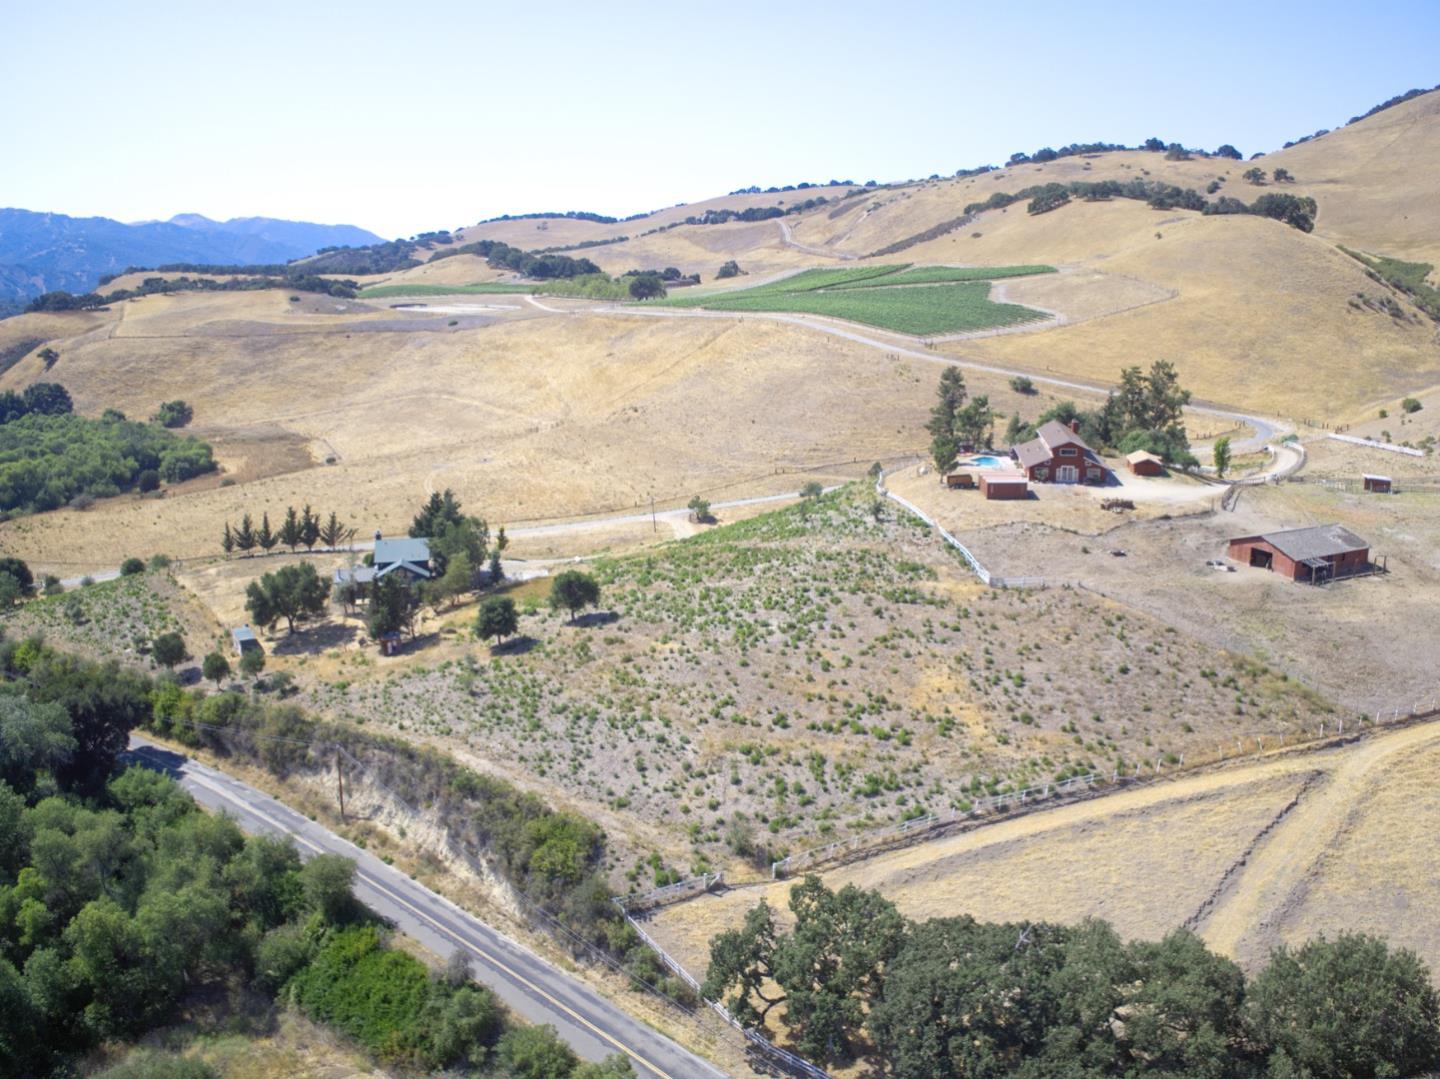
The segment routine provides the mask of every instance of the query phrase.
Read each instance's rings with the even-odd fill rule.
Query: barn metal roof
[[[1330,524],[1263,534],[1260,538],[1291,559],[1298,562],[1368,549],[1368,543],[1341,525]]]

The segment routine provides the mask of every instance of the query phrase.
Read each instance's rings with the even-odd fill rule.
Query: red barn
[[[980,488],[986,499],[995,500],[1004,500],[1025,499],[1029,497],[1029,484],[1024,478],[1016,476],[995,476],[982,474],[980,478]]]
[[[1315,583],[1363,571],[1369,566],[1369,548],[1367,542],[1337,523],[1231,539],[1228,551],[1230,558],[1241,563],[1281,574],[1292,580]]]
[[[1078,434],[1079,422],[1073,419],[1069,426],[1053,420],[1041,425],[1034,439],[1014,447],[1015,456],[1028,479],[1038,482],[1073,483],[1086,482],[1101,483],[1105,481],[1107,470],[1096,454]]]

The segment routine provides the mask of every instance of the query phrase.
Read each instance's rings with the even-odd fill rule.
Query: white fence
[[[976,798],[964,809],[954,808],[943,814],[929,814],[798,853],[772,863],[772,879],[778,879],[859,853],[871,851],[957,822],[1086,791],[1106,780],[1096,772],[1006,793]],[[1115,773],[1107,782],[1124,783],[1128,778]]]
[[[702,894],[723,883],[723,872],[704,874],[661,887],[637,896],[627,897],[615,897],[615,902],[628,912],[650,910]]]
[[[1329,433],[1327,438],[1375,449],[1378,449],[1415,457],[1425,457],[1424,451],[1383,441],[1342,434]]]
[[[935,529],[944,540],[958,552],[985,585],[991,585],[991,574],[980,562],[976,556],[933,518],[907,499],[888,490],[884,485],[884,473],[876,480],[876,493],[900,505],[929,526]]]

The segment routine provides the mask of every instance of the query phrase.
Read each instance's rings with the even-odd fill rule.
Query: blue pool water
[[[998,467],[1002,462],[1000,458],[990,455],[979,455],[971,458],[971,463],[978,466],[987,467]]]

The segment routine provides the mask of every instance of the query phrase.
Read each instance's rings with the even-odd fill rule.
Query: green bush
[[[96,1074],[94,1079],[219,1079],[219,1072],[203,1061],[190,1059],[173,1054],[143,1049],[131,1052],[123,1062]]]
[[[144,561],[136,557],[128,557],[121,562],[119,569],[120,576],[131,576],[145,573],[145,565]]]
[[[377,927],[368,924],[334,932],[309,965],[290,980],[288,991],[295,1004],[311,1018],[334,1025],[386,1060],[416,1060],[422,1015],[429,993],[429,980],[424,965],[407,954],[383,948]]]
[[[162,403],[152,417],[152,421],[166,428],[176,428],[186,426],[193,417],[193,409],[184,400],[173,400]]]
[[[497,1055],[506,1075],[516,1079],[569,1079],[578,1063],[577,1057],[549,1026],[515,1028],[500,1038],[497,1048]]]

